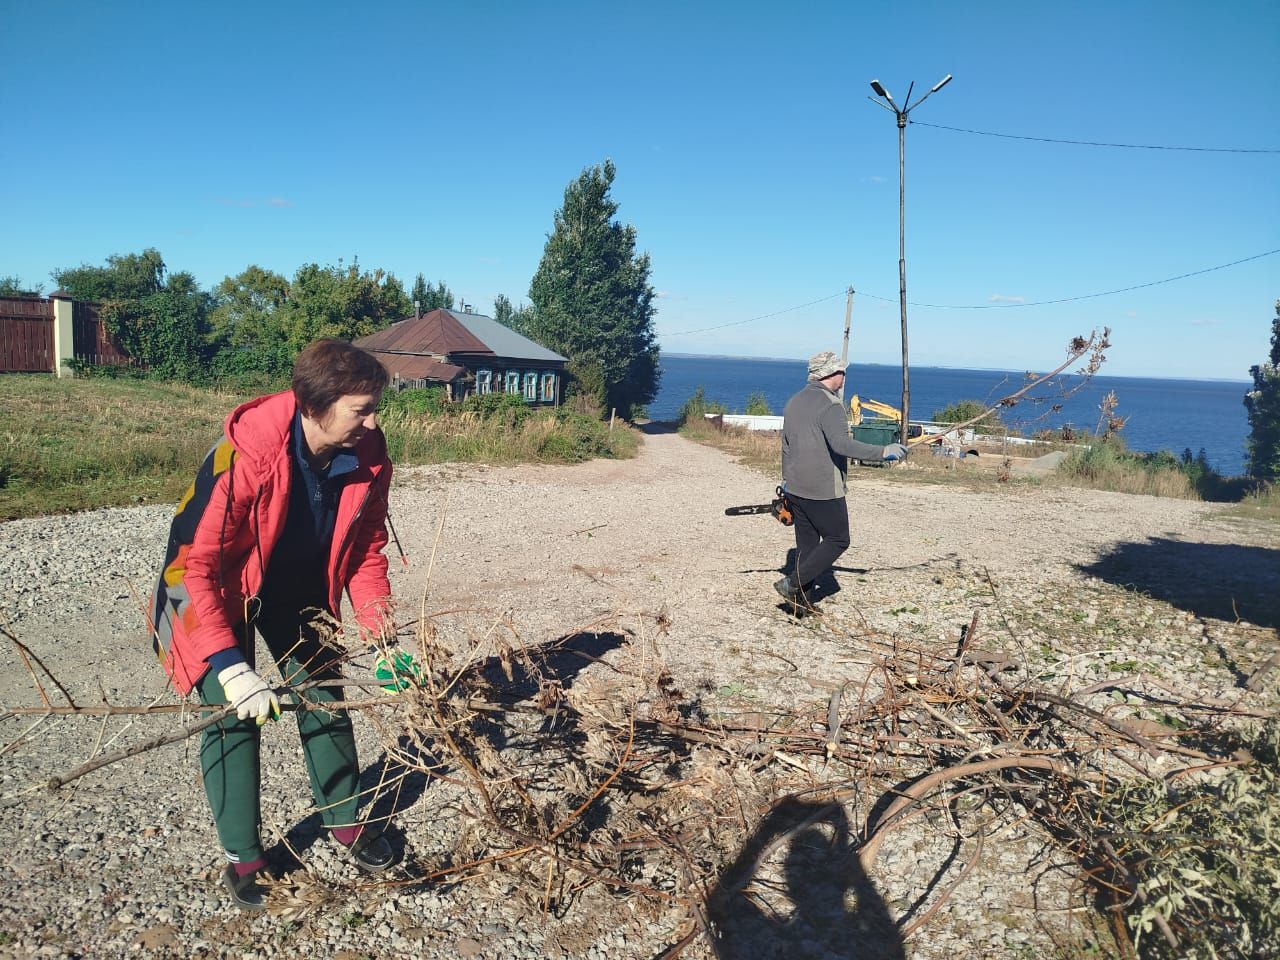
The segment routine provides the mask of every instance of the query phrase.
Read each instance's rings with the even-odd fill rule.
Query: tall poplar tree
[[[527,336],[568,357],[580,389],[628,418],[656,396],[659,379],[659,352],[653,327],[654,306],[648,253],[636,255],[636,229],[613,219],[619,206],[608,196],[616,171],[611,160],[587,169],[565,189],[563,207],[555,214],[553,231],[548,237],[541,262],[531,282],[532,316],[525,319]]]
[[[1250,432],[1248,443],[1250,476],[1273,482],[1280,481],[1280,299],[1276,304],[1276,317],[1272,322],[1271,347],[1269,361],[1252,367],[1250,371],[1255,387],[1245,395],[1244,403],[1247,409]]]
[[[454,296],[443,281],[434,285],[427,283],[422,273],[418,273],[414,282],[410,296],[410,300],[417,303],[422,313],[426,313],[438,308],[454,309]]]

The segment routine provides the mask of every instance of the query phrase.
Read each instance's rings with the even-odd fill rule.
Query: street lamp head
[[[948,74],[931,89],[930,93],[936,92],[941,89],[953,79],[952,75]]]
[[[892,101],[892,97],[878,80],[878,79],[874,79],[869,83],[873,90],[877,95],[886,99]]]

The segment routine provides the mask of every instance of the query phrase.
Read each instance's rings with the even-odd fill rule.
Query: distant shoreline
[[[1097,380],[1144,380],[1160,382],[1178,382],[1234,384],[1249,388],[1252,384],[1252,380],[1215,377],[1159,377],[1147,375],[1099,374],[1094,375]],[[775,363],[804,364],[808,360],[797,358],[767,357],[715,354],[700,354],[670,351],[662,351],[660,356],[696,360],[738,360]],[[941,370],[1009,374],[1021,377],[1027,369],[1013,370],[998,368],[968,367],[952,367],[922,364],[912,364],[912,370]],[[894,368],[899,364],[864,362],[856,362],[849,365],[855,367]],[[1075,374],[1064,372],[1065,377]]]

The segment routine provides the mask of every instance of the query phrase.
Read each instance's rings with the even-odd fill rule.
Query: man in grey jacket
[[[907,450],[900,442],[881,447],[853,440],[839,394],[845,378],[845,369],[834,353],[825,350],[809,359],[807,385],[790,399],[785,407],[782,443],[783,490],[792,507],[797,551],[793,570],[774,584],[775,590],[795,606],[809,607],[806,592],[814,580],[828,570],[851,543],[846,499],[848,459],[897,461],[906,457]]]

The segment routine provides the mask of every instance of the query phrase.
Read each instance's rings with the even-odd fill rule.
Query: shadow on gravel
[[[500,657],[490,657],[477,668],[489,687],[488,700],[507,707],[536,698],[544,680],[566,689],[586,666],[627,642],[626,635],[616,632],[577,632],[529,649],[531,665],[514,656],[507,661],[512,677],[508,680]],[[409,762],[391,761],[385,752],[362,769],[358,788],[362,797],[373,799],[361,807],[360,820],[387,833],[394,849],[404,850],[404,836],[394,825],[395,816],[413,807],[424,795],[431,779],[422,769],[430,769],[447,776],[452,768],[437,755],[421,752],[407,736],[398,742],[398,754]],[[267,853],[277,871],[286,872],[301,866],[291,849],[301,856],[326,834],[318,814],[313,814],[291,828],[284,841]],[[508,745],[503,726],[480,722],[484,732],[499,751]]]
[[[501,657],[490,657],[482,667],[481,673],[489,687],[489,697],[497,706],[510,707],[523,701],[537,700],[544,684],[568,689],[581,671],[606,654],[624,645],[628,640],[624,634],[613,631],[597,632],[585,631],[566,635],[555,640],[528,649],[530,664],[516,656],[508,657],[505,666],[510,672],[509,680]],[[496,750],[509,746],[507,730],[502,724],[487,723],[483,731]],[[544,732],[556,724],[557,716],[551,711],[541,726]]]
[[[803,960],[835,957],[862,960],[904,960],[905,949],[886,904],[862,869],[844,809],[837,804],[807,803],[789,797],[773,809],[753,832],[708,899],[707,910],[718,936],[713,948],[718,960]]]
[[[596,632],[584,631],[563,636],[557,639],[528,649],[533,668],[515,656],[509,658],[510,680],[506,677],[500,657],[490,657],[481,668],[481,673],[491,687],[496,698],[504,705],[534,698],[538,693],[543,681],[557,682],[563,687],[568,688],[581,671],[606,654],[624,645],[628,640],[624,634],[614,631]]]
[[[1266,628],[1280,628],[1280,550],[1253,546],[1187,542],[1155,537],[1145,542],[1121,543],[1092,564],[1078,567],[1082,572],[1160,600],[1196,616],[1231,622],[1242,620]]]
[[[674,434],[678,432],[678,424],[674,422],[660,421],[649,421],[635,424],[635,428],[645,435]]]

